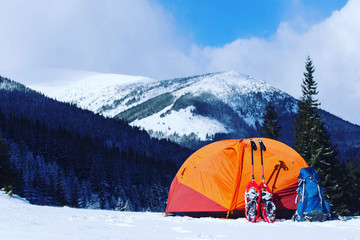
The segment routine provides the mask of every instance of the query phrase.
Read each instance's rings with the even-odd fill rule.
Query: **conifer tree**
[[[278,140],[281,135],[281,126],[279,126],[278,121],[278,116],[274,106],[271,102],[268,102],[267,106],[266,107],[266,111],[263,115],[263,121],[262,125],[260,129],[260,135],[264,137],[269,138],[276,140]]]
[[[6,146],[3,142],[2,139],[2,135],[0,131],[0,189],[4,188],[5,191],[8,192],[12,190],[12,186],[15,180],[15,173],[12,168],[10,160]]]
[[[341,180],[343,177],[343,173],[341,170],[339,159],[337,157],[337,148],[331,144],[330,136],[328,133],[323,120],[319,113],[319,102],[315,97],[318,93],[317,88],[317,84],[313,78],[313,74],[315,70],[311,58],[307,57],[305,65],[306,70],[304,73],[304,78],[302,84],[302,96],[298,104],[298,110],[297,115],[295,118],[295,124],[294,135],[295,139],[294,144],[294,148],[305,160],[308,164],[316,169],[321,180],[321,184],[327,189],[327,192],[330,197],[329,201],[335,205],[340,201],[343,194],[343,189],[341,189]]]
[[[295,117],[294,146],[295,150],[311,165],[313,156],[312,145],[311,141],[310,141],[313,130],[314,122],[318,122],[320,120],[318,114],[318,106],[320,105],[315,97],[318,93],[317,89],[317,84],[313,78],[313,74],[315,70],[312,64],[312,60],[308,57],[305,64],[306,70],[304,73],[304,78],[301,86],[302,88],[302,96],[298,103],[298,107],[297,116]]]
[[[341,164],[345,172],[343,175],[343,180],[340,184],[342,188],[346,193],[339,203],[339,207],[337,207],[339,214],[347,216],[352,215],[358,216],[360,213],[360,206],[357,200],[360,200],[360,186],[359,182],[360,178],[360,168],[353,159],[347,158],[345,162]]]

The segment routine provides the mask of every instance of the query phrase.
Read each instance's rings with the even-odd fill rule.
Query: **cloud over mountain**
[[[273,85],[295,96],[300,96],[300,86],[304,69],[304,62],[307,55],[311,56],[316,67],[315,78],[319,85],[319,96],[323,108],[354,122],[360,123],[360,116],[353,111],[353,104],[360,105],[360,73],[359,69],[360,59],[360,44],[360,33],[358,13],[360,12],[360,1],[351,0],[342,10],[336,11],[327,19],[317,24],[304,29],[300,28],[297,21],[281,23],[276,33],[268,39],[255,38],[245,39],[238,39],[220,48],[207,47],[197,50],[195,56],[207,62],[206,67],[208,71],[234,69],[241,72],[252,74],[257,78],[264,79]]]
[[[0,28],[3,36],[0,40],[0,51],[2,56],[0,60],[1,74],[17,80],[16,71],[7,70],[13,68],[29,68],[36,67],[76,69],[89,71],[106,72],[145,76],[157,79],[166,79],[210,72],[233,70],[252,75],[258,79],[262,79],[296,97],[300,96],[300,87],[306,56],[310,54],[316,68],[315,77],[319,84],[319,97],[323,108],[355,123],[360,124],[360,117],[352,106],[360,104],[360,74],[359,67],[360,33],[358,13],[360,12],[360,1],[350,0],[341,10],[333,12],[330,17],[315,24],[310,23],[298,16],[291,20],[280,24],[276,33],[267,38],[239,38],[220,47],[200,46],[193,42],[189,36],[182,35],[173,16],[155,1],[140,0],[136,1],[90,1],[83,5],[80,1],[55,1],[35,0],[29,5],[27,1],[16,0],[2,3],[0,11]]]

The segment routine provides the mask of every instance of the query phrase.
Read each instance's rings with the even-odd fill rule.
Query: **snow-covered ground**
[[[0,239],[5,240],[83,240],[146,239],[166,240],[173,239],[192,239],[196,240],[207,239],[255,239],[278,240],[285,239],[289,240],[300,239],[332,239],[341,240],[360,239],[360,217],[349,218],[345,221],[333,221],[321,223],[296,223],[289,220],[281,220],[271,224],[263,222],[250,223],[243,219],[232,220],[208,218],[170,217],[165,217],[160,213],[141,213],[80,209],[74,209],[70,208],[37,206],[29,204],[23,200],[11,198],[0,192]]]

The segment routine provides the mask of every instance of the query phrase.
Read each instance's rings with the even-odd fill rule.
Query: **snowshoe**
[[[260,194],[259,189],[256,183],[252,181],[252,182],[249,183],[245,193],[245,216],[248,221],[252,222],[256,222],[257,218],[258,219],[260,211],[259,210]]]
[[[266,184],[264,183],[263,183],[259,186],[261,186],[261,206],[262,216],[265,221],[269,223],[273,223],[275,220],[275,212],[276,208],[275,204],[271,201],[273,196],[270,192]]]

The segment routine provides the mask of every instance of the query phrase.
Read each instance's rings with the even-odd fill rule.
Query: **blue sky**
[[[269,37],[275,33],[280,23],[301,18],[308,25],[314,24],[330,16],[333,11],[341,9],[346,4],[347,0],[300,0],[296,1],[288,0],[156,0],[160,4],[174,16],[176,25],[183,34],[192,38],[195,43],[205,46],[220,46],[240,38],[260,37],[265,38]]]
[[[306,57],[310,55],[316,69],[314,76],[318,84],[319,98],[322,108],[351,122],[360,124],[360,114],[354,110],[354,106],[360,106],[360,0],[179,0],[73,0],[69,1],[57,0],[32,0],[30,5],[28,0],[1,1],[0,16],[0,74],[11,78],[27,85],[31,85],[41,80],[35,69],[68,69],[94,72],[139,75],[161,80],[207,73],[233,70],[265,81],[297,98],[301,96],[301,85]],[[55,78],[45,77],[41,79],[50,83]]]

